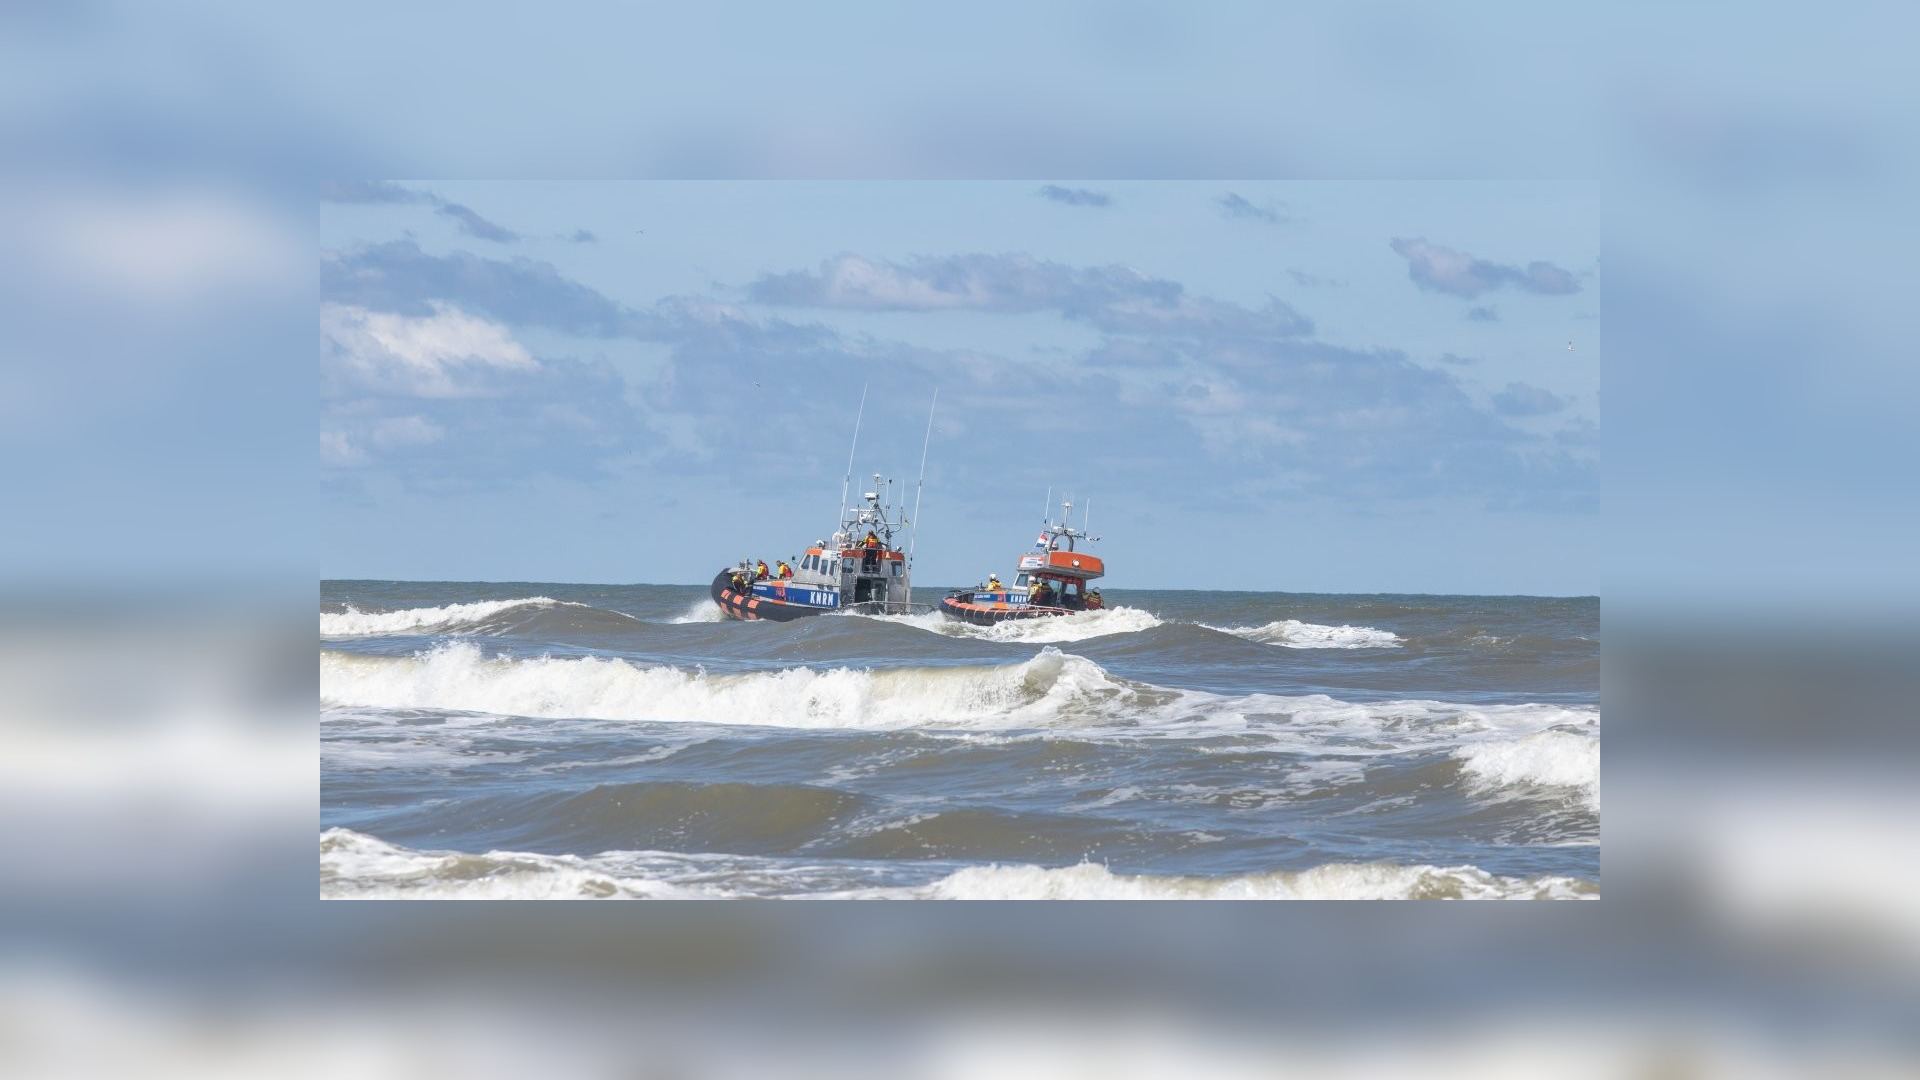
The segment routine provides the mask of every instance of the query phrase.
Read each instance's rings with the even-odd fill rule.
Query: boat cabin
[[[753,580],[751,568],[744,574],[753,594],[785,603],[838,610],[859,605],[906,605],[910,599],[910,578],[907,553],[897,548],[896,537],[907,525],[903,515],[890,515],[881,495],[880,477],[876,474],[876,490],[864,493],[864,503],[844,511],[840,529],[829,539],[818,540],[789,564],[794,572],[789,578]]]

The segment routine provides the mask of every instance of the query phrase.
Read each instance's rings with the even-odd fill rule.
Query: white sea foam
[[[1014,620],[991,626],[978,626],[966,623],[937,612],[912,615],[863,616],[954,637],[965,637],[991,641],[1047,644],[1069,643],[1097,637],[1139,632],[1161,625],[1163,620],[1145,610],[1122,606],[1113,608],[1054,616]]]
[[[1454,753],[1467,773],[1486,786],[1497,788],[1541,785],[1579,789],[1592,809],[1599,810],[1600,747],[1598,737],[1560,730],[1545,730],[1515,739],[1501,739],[1467,744]]]
[[[384,612],[362,612],[350,605],[341,613],[324,612],[319,615],[320,637],[356,637],[446,631],[473,626],[502,613],[519,607],[585,607],[585,605],[539,596],[535,597],[478,602]]]
[[[456,640],[403,658],[322,651],[320,663],[321,703],[331,707],[417,708],[543,718],[700,722],[804,728],[1072,729],[1092,737],[1197,737],[1256,734],[1283,749],[1330,758],[1328,769],[1353,771],[1355,759],[1420,750],[1450,753],[1464,747],[1497,746],[1561,726],[1598,726],[1595,708],[1537,704],[1473,705],[1418,699],[1355,703],[1320,695],[1229,695],[1166,688],[1114,678],[1096,663],[1049,646],[1025,662],[996,666],[785,670],[723,675],[602,657],[489,657],[472,641]],[[1502,751],[1487,749],[1487,769],[1496,770]]]
[[[848,617],[870,619],[876,621],[908,626],[948,636],[964,636],[964,631],[971,628],[937,611],[916,614],[870,615],[849,613]]]
[[[454,642],[408,657],[378,657],[323,651],[320,674],[322,704],[460,710],[533,717],[696,721],[812,728],[843,727],[884,729],[917,726],[986,727],[1039,726],[1083,712],[1097,702],[1134,695],[1132,688],[1111,678],[1093,662],[1050,649],[1023,663],[998,667],[815,670],[802,667],[743,675],[717,675],[605,658],[489,658],[470,642]]]
[[[1233,899],[1254,900],[1311,899],[1557,899],[1598,898],[1598,890],[1590,884],[1568,877],[1498,877],[1474,867],[1403,866],[1388,864],[1330,864],[1300,871],[1228,876],[1219,878],[1116,874],[1101,865],[1084,864],[1053,869],[1027,865],[968,867],[916,893],[931,899],[1064,899],[1087,900]]]
[[[335,828],[320,834],[320,882],[322,898],[519,899],[681,898],[715,894],[681,888],[642,875],[617,873],[576,856],[497,852],[480,855],[412,850],[345,829]]]
[[[1222,627],[1208,626],[1208,628],[1258,642],[1299,649],[1353,649],[1399,647],[1404,639],[1389,631],[1363,626],[1342,625],[1338,626],[1321,625],[1287,619],[1268,623],[1262,626]]]
[[[495,851],[479,854],[413,850],[337,827],[320,836],[320,891],[323,898],[528,899],[690,898],[743,896],[900,899],[1565,899],[1598,897],[1595,884],[1559,875],[1527,878],[1497,876],[1471,866],[1330,864],[1303,870],[1216,877],[1117,874],[1094,863],[1052,868],[1027,865],[969,866],[926,885],[877,887],[858,884],[846,867],[784,859],[660,852],[608,852],[587,857]]]
[[[727,617],[720,607],[709,597],[702,597],[691,605],[687,610],[669,621],[675,624],[716,623],[725,621]]]
[[[995,641],[1038,643],[1066,643],[1097,637],[1140,632],[1161,625],[1162,621],[1150,612],[1123,606],[1067,615],[1010,621],[987,627],[973,627],[968,624],[956,623],[976,632],[973,636]]]

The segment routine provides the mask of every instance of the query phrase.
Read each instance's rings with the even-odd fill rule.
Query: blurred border
[[[261,7],[24,3],[0,7],[5,197],[0,199],[0,441],[9,465],[0,600],[1,831],[0,1062],[12,1076],[89,1071],[836,1073],[900,1075],[1365,1073],[1910,1074],[1918,1058],[1915,756],[1914,367],[1904,312],[1915,230],[1909,6],[1837,4],[1813,13],[1725,4],[1567,13],[1508,3],[1449,9],[1095,6],[926,13],[730,5],[723,9],[388,10],[352,3],[295,15]],[[1606,900],[1583,906],[1310,905],[328,906],[314,900],[313,552],[314,198],[318,178],[531,174],[652,177],[965,176],[1522,177],[1607,190],[1606,527],[1614,554],[1606,594]]]

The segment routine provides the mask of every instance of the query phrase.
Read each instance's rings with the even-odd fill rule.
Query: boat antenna
[[[1050,485],[1046,492],[1043,503],[1043,526],[1051,523],[1051,490]]]
[[[851,471],[857,446],[858,435],[864,410],[864,403],[869,386],[864,384],[859,409],[856,416],[856,421],[846,474],[843,480],[843,488],[840,504],[839,520],[844,523],[846,512],[847,497],[850,486]]]
[[[937,405],[938,391],[936,387],[930,407],[928,424],[923,445],[923,455],[917,484],[914,511],[910,524],[910,535],[908,559],[909,570],[913,566],[914,551],[917,546],[917,529],[920,516],[921,499],[923,494],[925,470],[935,409]],[[907,599],[911,601],[911,585],[909,580]]]
[[[1090,532],[1090,521],[1091,497],[1088,497],[1083,508],[1083,523],[1082,528],[1083,532]]]

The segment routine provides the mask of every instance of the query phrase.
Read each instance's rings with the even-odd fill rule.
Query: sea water
[[[1567,898],[1599,896],[1600,736],[1598,599],[1106,590],[1107,610],[980,628],[935,616],[827,615],[785,623],[727,621],[697,586],[328,581],[320,593],[321,894],[326,897]]]

